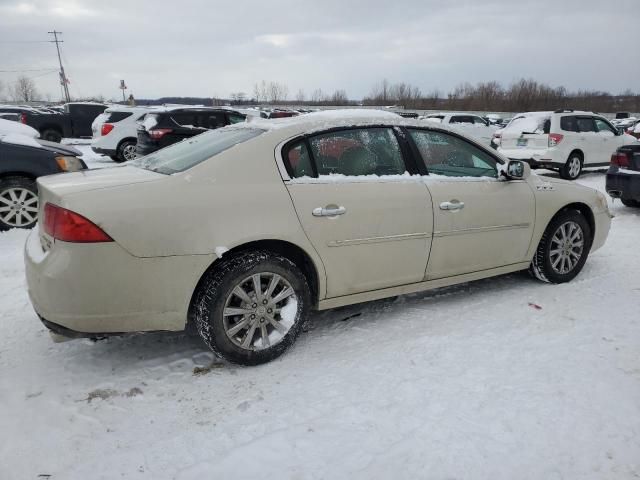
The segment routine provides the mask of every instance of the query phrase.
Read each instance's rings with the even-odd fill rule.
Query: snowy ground
[[[94,342],[83,340],[54,345],[31,309],[25,290],[21,249],[28,232],[12,231],[0,235],[0,479],[106,479],[120,478],[179,479],[270,478],[321,479],[623,479],[640,477],[640,213],[615,203],[612,231],[605,247],[590,257],[580,277],[568,284],[553,287],[516,274],[431,292],[318,314],[290,352],[271,364],[248,369],[218,363],[198,340],[179,335],[156,334]],[[586,173],[580,182],[603,190],[604,174]],[[91,166],[112,166],[112,161],[93,155],[88,160]]]

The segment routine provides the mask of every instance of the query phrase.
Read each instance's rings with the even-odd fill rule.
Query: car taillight
[[[160,128],[156,129],[152,129],[148,131],[148,132],[150,136],[153,140],[158,140],[162,138],[165,135],[172,132],[172,129],[168,128]]]
[[[548,139],[548,146],[551,147],[557,146],[563,139],[565,137],[561,134],[550,133]]]
[[[104,123],[106,124],[102,124],[101,131],[101,135],[104,136],[111,132],[113,130],[114,126],[115,125],[108,123]]]
[[[620,152],[615,152],[611,157],[611,165],[614,165],[618,167],[628,168],[630,165],[629,158],[627,154]]]
[[[23,124],[27,124],[27,117],[26,113],[21,113],[20,118],[20,122]]]
[[[105,232],[89,220],[82,216],[74,212],[50,203],[47,203],[44,208],[44,231],[53,238],[66,242],[77,243],[87,243],[110,242],[114,241]]]

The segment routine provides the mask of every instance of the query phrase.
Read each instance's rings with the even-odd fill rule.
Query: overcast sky
[[[0,80],[7,85],[19,74],[3,70],[28,70],[54,68],[58,65],[53,43],[21,43],[48,39],[47,31],[55,29],[64,31],[62,49],[72,96],[102,95],[117,99],[119,80],[124,78],[132,93],[140,99],[167,96],[227,96],[232,92],[252,93],[254,83],[263,79],[287,83],[292,98],[300,88],[308,95],[317,87],[328,93],[342,87],[352,99],[363,98],[379,80],[404,81],[416,85],[425,93],[437,88],[444,93],[461,82],[498,80],[507,85],[516,78],[529,77],[557,86],[606,90],[615,93],[628,88],[640,92],[640,53],[636,35],[640,21],[640,3],[636,0],[462,0],[416,1],[384,0],[239,0],[231,1],[199,0],[75,0],[0,0]],[[34,78],[40,91],[48,93],[56,100],[61,95],[56,75],[43,70],[23,73]]]

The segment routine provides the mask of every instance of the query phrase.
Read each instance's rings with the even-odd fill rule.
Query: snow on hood
[[[17,134],[22,135],[33,138],[39,138],[39,132],[33,128],[27,125],[14,121],[4,119],[0,119],[0,135],[7,134]]]
[[[3,135],[4,134],[0,133],[0,140],[4,143],[8,143],[16,145],[30,146],[31,147],[39,148],[42,146],[32,137],[16,133],[11,133]]]

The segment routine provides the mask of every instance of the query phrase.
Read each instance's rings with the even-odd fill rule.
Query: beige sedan
[[[233,363],[260,364],[279,356],[294,342],[310,309],[325,309],[441,287],[527,269],[538,279],[554,283],[570,281],[581,271],[589,253],[604,245],[611,224],[605,196],[579,185],[532,174],[525,162],[511,161],[443,126],[404,119],[386,112],[344,111],[311,114],[291,119],[251,122],[208,132],[119,167],[39,178],[40,223],[27,240],[25,255],[29,293],[36,312],[55,336],[78,337],[149,331],[179,331],[193,325],[210,348]]]

